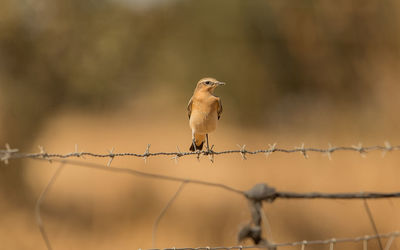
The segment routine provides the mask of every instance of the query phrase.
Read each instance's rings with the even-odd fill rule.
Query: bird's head
[[[219,86],[221,85],[225,85],[225,83],[223,82],[221,82],[213,78],[202,78],[197,84],[196,91],[207,91],[211,93],[213,93],[214,89]]]

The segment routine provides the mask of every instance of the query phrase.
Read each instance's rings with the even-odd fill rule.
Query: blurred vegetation
[[[205,76],[213,76],[228,83],[230,87],[223,90],[224,102],[234,111],[231,119],[242,125],[251,126],[271,126],[273,120],[276,126],[289,122],[298,114],[317,107],[324,110],[360,110],[379,104],[381,98],[377,93],[379,74],[388,71],[396,72],[400,49],[399,28],[399,1],[350,0],[330,1],[264,1],[260,0],[180,1],[104,1],[57,0],[27,1],[2,0],[0,11],[0,54],[1,126],[3,130],[0,140],[22,149],[28,148],[45,120],[62,108],[68,107],[100,112],[121,105],[128,98],[133,98],[158,86],[166,86],[178,89],[176,97],[186,104],[196,81]],[[23,184],[20,180],[20,168],[7,169],[1,167],[0,183],[15,193],[22,192]],[[389,89],[398,83],[387,81],[385,86]]]

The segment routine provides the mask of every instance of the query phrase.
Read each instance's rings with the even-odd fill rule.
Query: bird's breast
[[[192,113],[190,119],[190,128],[191,126],[193,132],[201,134],[206,134],[212,132],[216,129],[217,124],[218,116],[216,111],[208,111],[210,112],[199,110],[192,110]]]

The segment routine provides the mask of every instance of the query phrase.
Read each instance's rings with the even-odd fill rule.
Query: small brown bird
[[[203,78],[198,82],[193,95],[189,101],[187,108],[188,112],[189,120],[189,124],[192,130],[192,143],[190,147],[190,151],[202,150],[205,139],[207,140],[207,150],[210,151],[208,140],[208,133],[215,131],[217,124],[217,120],[219,120],[222,112],[222,106],[221,101],[219,97],[212,95],[216,87],[221,85],[225,85],[225,82],[220,82],[213,78]]]

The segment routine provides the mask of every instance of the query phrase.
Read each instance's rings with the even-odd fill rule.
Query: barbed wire
[[[242,190],[220,183],[205,181],[196,179],[184,178],[158,174],[150,173],[129,168],[117,167],[107,167],[97,163],[73,160],[53,159],[53,161],[60,162],[64,162],[65,164],[78,166],[97,169],[111,172],[122,173],[138,176],[177,182],[184,182],[188,184],[194,184],[219,188],[223,189],[227,191],[243,195],[247,198],[253,200],[266,201],[270,202],[276,199],[370,199],[393,198],[400,198],[400,192],[386,192],[382,193],[378,192],[360,192],[338,193],[307,192],[303,193],[283,191],[276,191],[276,189],[267,185],[268,184],[262,183],[256,184],[251,190]],[[40,160],[46,160],[39,158],[33,158]]]
[[[239,249],[237,250],[246,249],[264,249],[282,247],[289,247],[302,246],[301,249],[305,249],[305,246],[310,245],[330,245],[330,249],[334,249],[334,245],[340,243],[352,243],[363,242],[363,249],[367,250],[367,243],[368,241],[380,238],[389,238],[385,246],[384,250],[389,250],[395,238],[400,237],[400,232],[397,231],[389,233],[376,235],[369,235],[351,238],[333,238],[325,240],[300,241],[279,243],[272,243],[267,246],[265,245],[237,246],[223,247],[199,247],[193,248],[189,247],[175,248],[177,247],[167,248],[152,248],[146,250],[228,250]]]
[[[150,145],[146,147],[145,153],[141,154],[133,153],[114,153],[114,147],[106,154],[100,154],[89,152],[79,152],[77,144],[73,153],[61,154],[49,154],[40,146],[40,153],[20,153],[18,149],[13,149],[7,144],[5,149],[0,150],[0,160],[6,164],[11,160],[20,159],[30,159],[53,162],[60,162],[61,164],[49,181],[37,201],[35,209],[37,224],[48,249],[52,249],[40,215],[41,204],[45,199],[46,194],[50,191],[62,169],[67,165],[72,165],[113,172],[133,175],[143,177],[177,182],[181,183],[178,189],[158,215],[153,225],[152,239],[153,247],[155,243],[157,227],[168,209],[176,199],[187,184],[194,184],[223,189],[240,195],[248,200],[252,218],[251,222],[240,230],[238,240],[241,241],[248,238],[258,245],[248,246],[183,248],[163,248],[167,249],[184,250],[217,249],[231,249],[262,248],[271,250],[280,247],[301,245],[303,250],[306,245],[321,244],[330,244],[330,250],[337,243],[362,241],[365,249],[369,240],[374,239],[389,238],[384,249],[389,249],[394,239],[400,235],[398,231],[386,234],[378,235],[372,216],[371,211],[367,211],[377,235],[351,238],[280,243],[270,243],[262,232],[262,225],[270,233],[271,231],[262,204],[264,202],[273,202],[277,199],[362,199],[360,200],[387,198],[400,198],[400,192],[388,192],[384,193],[374,192],[323,193],[319,192],[298,193],[298,192],[279,191],[265,183],[260,183],[247,190],[241,190],[225,184],[194,179],[181,178],[165,175],[150,173],[129,168],[110,166],[115,157],[133,156],[142,158],[146,161],[148,157],[164,155],[171,156],[176,160],[180,157],[191,155],[206,155],[211,156],[210,160],[213,160],[214,155],[239,153],[245,160],[248,153],[252,155],[262,153],[268,155],[275,152],[291,153],[300,152],[307,158],[307,152],[315,152],[328,154],[329,158],[331,153],[341,151],[350,151],[357,152],[363,155],[373,151],[380,151],[384,153],[400,150],[400,146],[392,146],[386,142],[384,146],[376,146],[362,147],[361,145],[349,147],[330,147],[326,149],[316,148],[305,148],[304,144],[300,147],[292,149],[277,148],[275,144],[270,146],[268,150],[247,151],[243,145],[239,150],[230,150],[218,152],[212,151],[186,152],[182,153],[177,147],[178,152],[163,152],[149,153]],[[105,165],[88,161],[66,159],[76,157],[86,160],[85,156],[110,158]],[[379,242],[381,250],[384,246]]]
[[[180,182],[180,186],[166,205],[161,211],[153,225],[153,242],[154,244],[158,224],[164,215],[166,211],[176,199],[186,185],[184,184],[194,184],[224,189],[229,192],[239,194],[249,201],[252,216],[252,220],[255,226],[249,224],[244,227],[239,234],[238,240],[242,240],[249,238],[261,245],[245,247],[190,248],[180,248],[183,249],[224,249],[259,248],[276,249],[276,247],[303,245],[318,244],[330,244],[332,240],[307,241],[275,244],[271,243],[261,236],[261,224],[262,218],[265,218],[264,212],[262,208],[262,202],[272,202],[277,199],[281,198],[288,199],[365,199],[392,198],[400,197],[400,192],[388,193],[363,192],[353,193],[327,193],[313,192],[307,193],[285,192],[278,191],[264,183],[257,184],[249,190],[241,190],[224,184],[193,179],[182,178],[150,173],[127,168],[115,167],[109,167],[96,163],[76,160],[56,159],[52,161],[61,162],[63,167],[66,165],[72,165],[89,168],[118,173],[123,173],[142,177],[165,180],[169,181]],[[40,218],[40,203],[44,200],[46,195],[54,184],[56,177],[59,173],[58,169],[52,177],[39,198],[36,207],[38,212],[36,214],[38,225],[48,249],[52,249],[43,225]],[[364,237],[336,240],[335,243],[349,241],[368,240],[381,237],[385,239],[386,235],[379,236]],[[46,161],[49,159],[39,158],[32,158],[37,160]],[[249,234],[240,235],[244,229]],[[394,232],[395,237],[398,237],[399,232]]]
[[[237,145],[239,149],[234,150],[214,151],[213,149],[214,144],[209,151],[183,152],[177,146],[177,151],[173,152],[150,152],[150,144],[147,145],[144,153],[136,153],[130,152],[118,153],[114,152],[116,148],[113,148],[104,154],[84,151],[79,151],[77,145],[75,145],[75,150],[70,153],[61,154],[57,153],[47,153],[43,147],[39,145],[40,153],[22,153],[17,149],[12,149],[7,143],[5,149],[0,149],[0,160],[7,164],[10,159],[41,158],[50,160],[54,159],[79,158],[84,157],[109,158],[107,165],[109,166],[114,158],[121,157],[132,157],[143,158],[146,162],[149,157],[162,156],[172,156],[172,159],[177,160],[182,157],[194,155],[198,158],[202,155],[206,156],[210,156],[210,160],[213,161],[215,155],[240,154],[243,159],[247,159],[247,155],[265,154],[266,157],[273,153],[301,153],[306,158],[308,158],[308,153],[312,152],[326,154],[330,160],[332,154],[337,152],[344,151],[357,152],[364,156],[368,153],[376,151],[380,151],[384,155],[389,152],[396,151],[400,151],[400,145],[392,146],[387,140],[382,147],[382,145],[367,146],[365,147],[361,144],[350,146],[332,146],[330,143],[327,148],[316,148],[310,147],[306,148],[304,144],[291,148],[278,148],[276,143],[268,145],[268,149],[251,150],[247,150],[245,145]]]

